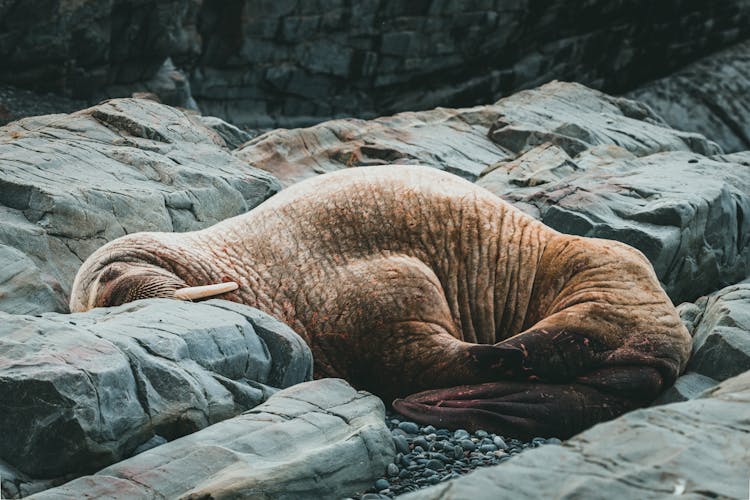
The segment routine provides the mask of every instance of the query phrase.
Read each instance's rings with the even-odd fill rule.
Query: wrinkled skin
[[[313,349],[316,377],[341,377],[394,403],[397,410],[418,421],[451,427],[480,428],[512,436],[553,435],[565,438],[589,426],[650,402],[663,388],[672,384],[687,362],[691,339],[645,257],[636,250],[619,242],[562,235],[465,180],[429,168],[400,166],[351,169],[318,177],[290,187],[248,213],[193,233],[140,233],[117,239],[95,252],[79,270],[71,299],[71,310],[78,311],[149,297],[171,297],[178,288],[235,280],[240,289],[220,297],[259,308],[292,326]]]

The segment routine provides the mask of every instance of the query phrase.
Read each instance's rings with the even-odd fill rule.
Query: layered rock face
[[[750,122],[746,119],[750,112],[750,42],[746,41],[704,58],[671,75],[647,84],[625,95],[629,98],[645,102],[671,125],[682,130],[698,132],[711,137],[722,145],[726,152],[750,150]]]
[[[67,298],[77,269],[87,256],[105,243],[125,234],[140,231],[184,231],[200,229],[254,207],[279,189],[278,181],[265,172],[251,167],[231,156],[222,136],[193,116],[148,100],[123,99],[111,101],[68,115],[49,115],[24,119],[0,128],[0,249],[0,305],[0,311],[29,314],[51,311],[67,312]]]
[[[39,499],[78,499],[86,496],[94,498],[114,495],[118,498],[218,498],[302,499],[338,498],[368,486],[394,457],[394,445],[384,421],[383,403],[373,395],[354,389],[339,379],[326,379],[298,385],[280,392],[263,404],[248,412],[99,471],[96,475],[87,476],[31,497]]]
[[[0,61],[0,83],[60,93],[77,98],[129,95],[128,89],[140,89],[153,78],[167,57],[184,70],[200,108],[237,124],[256,127],[298,126],[337,116],[368,117],[412,109],[475,104],[557,78],[570,79],[612,92],[622,92],[750,35],[750,6],[740,0],[718,2],[629,0],[621,3],[596,0],[573,7],[565,2],[546,2],[493,0],[359,1],[170,0],[166,2],[126,0],[97,2],[16,0],[0,4]]]
[[[312,355],[307,345],[289,327],[253,308],[221,301],[190,304],[161,298],[73,315],[50,313],[38,317],[0,313],[0,399],[5,402],[0,419],[0,456],[10,470],[3,474],[6,489],[27,492],[63,478],[97,470],[149,447],[188,434],[257,406],[276,391],[312,378]]]
[[[675,130],[646,106],[573,84],[555,82],[481,107],[403,113],[374,120],[335,120],[304,129],[272,131],[254,139],[226,122],[141,99],[114,100],[77,113],[29,118],[0,128],[0,310],[0,351],[0,395],[7,405],[0,417],[0,467],[4,497],[40,492],[42,498],[79,498],[87,494],[141,497],[341,497],[365,490],[396,457],[379,401],[338,381],[327,380],[275,391],[309,378],[310,354],[298,336],[275,320],[247,307],[218,300],[199,304],[154,299],[70,316],[47,311],[64,311],[68,287],[81,260],[105,241],[138,230],[191,231],[252,208],[278,189],[324,172],[364,165],[418,163],[453,172],[484,187],[560,231],[621,240],[644,251],[673,301],[692,300],[679,309],[695,340],[688,371],[656,406],[598,426],[559,446],[551,446],[515,457],[494,469],[420,494],[427,498],[491,498],[549,494],[592,495],[605,489],[627,498],[675,494],[733,497],[745,495],[750,355],[750,285],[740,282],[750,275],[750,153],[729,154],[700,134]]]

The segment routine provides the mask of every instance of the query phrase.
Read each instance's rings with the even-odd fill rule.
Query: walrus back
[[[248,240],[245,245],[262,251],[261,266],[266,266],[270,281],[280,283],[289,269],[305,270],[314,280],[334,282],[345,263],[391,255],[414,257],[425,263],[437,276],[450,307],[458,337],[470,342],[490,343],[522,328],[535,274],[534,266],[524,264],[537,261],[547,238],[556,233],[484,189],[458,177],[429,167],[398,165],[351,169],[318,177],[286,189],[249,213],[216,225],[208,230],[214,234],[230,234]],[[294,282],[287,280],[292,293],[319,285],[298,272]]]

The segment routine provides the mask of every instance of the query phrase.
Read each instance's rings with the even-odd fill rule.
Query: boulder
[[[546,445],[538,449],[526,452],[499,465],[478,470],[467,476],[400,497],[404,500],[429,499],[448,499],[583,498],[610,498],[635,499],[680,496],[687,498],[745,498],[748,493],[747,451],[750,447],[750,421],[747,417],[750,404],[750,371],[720,383],[698,399],[634,411],[612,421],[600,424],[559,445]]]
[[[0,400],[5,401],[0,417],[0,460],[21,473],[17,478],[3,476],[3,488],[20,488],[26,477],[41,480],[90,473],[167,439],[171,440],[238,414],[265,401],[275,391],[312,378],[312,355],[304,341],[285,325],[251,307],[219,300],[193,303],[162,299],[152,299],[69,315],[48,312],[38,317],[0,313]]]
[[[363,391],[356,391],[340,379],[325,379],[298,385],[275,394],[265,403],[250,411],[116,464],[98,472],[30,497],[36,499],[98,498],[114,495],[121,499],[198,498],[226,499],[231,498],[290,499],[340,498],[364,489],[380,476],[395,456],[393,441],[384,419],[384,406],[379,399]]]
[[[504,148],[518,153],[512,160],[501,160],[486,170],[477,183],[560,231],[566,233],[619,240],[640,249],[652,263],[662,284],[675,303],[691,300],[746,277],[750,271],[750,171],[743,165],[741,156],[719,154],[720,148],[700,135],[672,130],[645,106],[635,102],[607,96],[574,84],[556,83],[516,94],[497,103],[501,115],[490,131],[490,137]]]
[[[725,288],[715,293],[700,299],[695,304],[700,311],[693,328],[693,353],[689,362],[688,369],[704,376],[720,381],[750,370],[750,283],[745,282]]]
[[[745,41],[705,57],[666,77],[653,81],[625,94],[629,98],[646,103],[668,123],[683,130],[701,133],[719,143],[725,151],[750,150],[750,124],[746,118],[750,113],[750,41]]]
[[[253,168],[231,156],[222,137],[192,116],[174,108],[144,99],[117,99],[68,115],[49,115],[23,119],[0,128],[0,243],[0,310],[13,313],[39,313],[52,310],[64,313],[75,273],[83,260],[99,246],[122,235],[138,231],[185,231],[201,229],[221,220],[247,211],[279,190],[278,182],[265,172]]]

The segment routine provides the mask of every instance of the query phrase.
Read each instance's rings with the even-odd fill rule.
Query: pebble
[[[418,437],[413,440],[413,443],[415,447],[419,446],[425,450],[429,448],[429,444],[426,439],[421,437]]]
[[[393,440],[396,448],[398,452],[403,453],[409,453],[409,447],[407,439],[403,436],[398,435],[394,435]]]
[[[445,468],[445,464],[441,461],[436,459],[430,459],[425,465],[428,469],[437,470],[443,469]]]
[[[505,450],[509,447],[508,446],[501,436],[494,436],[493,439],[493,443],[498,449]]]
[[[377,479],[370,490],[357,497],[360,500],[383,500],[456,478],[471,471],[476,468],[499,464],[524,451],[548,444],[563,444],[560,439],[535,437],[528,442],[511,439],[481,430],[471,433],[464,429],[452,430],[437,428],[431,425],[421,426],[405,419],[400,415],[389,412],[386,422],[391,432],[397,454],[393,462],[387,466],[384,477]]]
[[[454,432],[454,439],[467,439],[471,436],[470,435],[467,430],[461,429],[459,429]]]
[[[419,427],[416,423],[407,421],[405,422],[403,421],[398,424],[398,428],[410,434],[417,434],[419,431]]]
[[[387,466],[387,475],[390,476],[396,476],[399,474],[399,470],[398,466],[394,463],[392,463]]]
[[[468,439],[462,439],[459,444],[464,450],[473,451],[477,448],[475,444],[472,440]]]
[[[385,479],[382,478],[375,481],[374,485],[376,490],[382,490],[390,488],[390,483]]]

